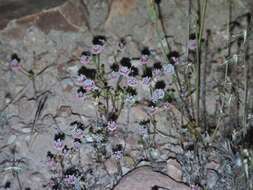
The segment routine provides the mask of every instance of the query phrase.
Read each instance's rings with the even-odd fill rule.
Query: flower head
[[[118,127],[117,121],[118,117],[119,116],[114,113],[110,113],[108,119],[107,125],[107,129],[112,132],[115,131]]]
[[[74,148],[78,150],[79,149],[80,149],[82,141],[78,138],[75,138],[73,144],[74,144]]]
[[[82,84],[85,79],[86,79],[85,75],[81,74],[77,77],[77,79],[76,80],[78,84]]]
[[[49,169],[52,169],[56,166],[55,155],[53,154],[49,151],[47,153],[47,165]]]
[[[148,67],[145,67],[143,71],[142,78],[142,84],[147,86],[148,85],[150,84],[153,74],[152,73],[152,68]]]
[[[155,76],[159,76],[161,74],[163,66],[162,66],[161,62],[158,62],[154,63],[153,67],[153,71]]]
[[[157,102],[159,100],[163,99],[165,95],[165,93],[164,89],[166,85],[164,81],[158,81],[155,85],[155,89],[152,95],[152,100],[153,102]]]
[[[188,49],[193,51],[197,49],[197,44],[196,35],[197,34],[193,33],[191,34],[190,35],[188,45]]]
[[[85,65],[89,63],[90,63],[91,59],[91,52],[87,51],[86,51],[82,52],[82,53],[80,57],[80,63]]]
[[[88,92],[94,90],[96,86],[95,87],[95,82],[94,81],[90,79],[86,79],[83,83],[83,88],[86,89],[84,90]]]
[[[68,149],[67,145],[65,145],[62,150],[62,153],[65,155],[67,155],[69,151],[69,147]]]
[[[135,87],[138,83],[138,80],[134,77],[129,77],[127,80],[127,85],[131,87]]]
[[[163,64],[163,69],[164,73],[169,74],[174,74],[175,73],[175,69],[173,65],[171,64],[165,64],[164,66]]]
[[[104,46],[106,41],[106,37],[102,36],[95,36],[92,41],[93,45],[92,48],[91,52],[92,50],[92,54],[96,55],[101,53],[104,49]]]
[[[169,60],[169,62],[173,65],[175,65],[179,63],[179,58],[180,56],[178,52],[176,51],[171,51],[167,56]]]
[[[54,139],[54,145],[57,150],[62,150],[63,146],[63,142],[65,138],[65,134],[63,133],[57,133],[59,134],[55,134]]]
[[[82,123],[81,123],[75,127],[73,136],[76,138],[82,139],[81,138],[83,137],[84,133],[84,127]]]
[[[90,69],[84,66],[82,66],[78,71],[78,76],[82,75],[86,77],[84,78],[87,79],[85,78],[90,79],[94,80],[96,76],[96,70],[94,69]]]
[[[151,54],[150,50],[146,47],[141,51],[141,55],[140,62],[142,64],[146,64],[150,61],[149,60]]]
[[[64,182],[68,185],[74,185],[77,179],[77,177],[79,173],[80,172],[76,169],[74,168],[70,168],[66,170],[64,174]]]
[[[123,156],[123,146],[121,144],[117,144],[116,146],[112,148],[113,156],[116,157],[114,158],[118,160],[122,158]]]
[[[20,63],[20,59],[17,54],[12,54],[11,59],[10,63],[9,61],[10,68],[14,71],[16,71],[20,69],[21,67]]]
[[[123,57],[120,62],[120,66],[121,65],[119,69],[120,74],[127,77],[130,72],[131,66],[132,66],[131,61],[131,59],[126,57]]]
[[[83,98],[85,93],[86,93],[86,91],[83,87],[79,87],[77,90],[77,97],[79,98]]]
[[[126,40],[123,38],[121,38],[118,45],[119,46],[119,50],[123,50],[125,48],[126,44]]]
[[[107,129],[112,132],[116,130],[118,127],[118,123],[117,125],[116,121],[114,121],[110,120],[112,121],[108,121],[107,125]]]

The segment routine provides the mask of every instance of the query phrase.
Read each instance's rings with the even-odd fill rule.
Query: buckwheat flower
[[[79,98],[83,98],[86,92],[86,91],[83,87],[79,87],[77,90],[77,96],[76,94],[77,98],[81,99]]]
[[[11,58],[11,62],[10,60],[9,65],[12,71],[17,71],[21,69],[20,60],[20,59],[17,54],[12,54]]]
[[[74,144],[74,148],[78,150],[79,149],[80,149],[82,141],[81,143],[81,140],[79,138],[75,138],[73,144]]]
[[[196,36],[193,32],[193,34],[190,34],[190,37],[188,43],[188,49],[193,51],[197,49],[197,43]]]
[[[84,129],[83,125],[80,125],[75,128],[73,136],[76,138],[82,139],[81,138],[83,137],[84,133]]]
[[[96,76],[96,70],[95,69],[91,69],[87,68],[84,66],[82,66],[78,71],[78,76],[82,75],[85,76],[85,79],[90,79],[94,80]]]
[[[149,86],[151,82],[151,77],[147,77],[149,76],[145,77],[142,79],[142,84],[145,86]]]
[[[85,75],[81,74],[77,77],[77,79],[76,80],[79,85],[83,83],[86,78]]]
[[[107,125],[107,129],[112,132],[116,130],[118,128],[118,124],[114,121],[108,121]]]
[[[54,140],[54,147],[58,150],[62,150],[63,146],[63,142],[65,138],[65,134],[63,133],[59,133],[55,135]]]
[[[93,45],[91,50],[92,52],[92,54],[96,55],[101,53],[104,49],[104,46],[98,45]]]
[[[133,88],[129,86],[129,87],[126,88],[126,95],[125,100],[126,104],[131,105],[134,103],[135,103],[136,99],[136,95],[137,95],[136,89]]]
[[[136,77],[137,76],[139,72],[138,73],[138,68],[137,68],[133,66],[131,69],[131,70],[128,76],[129,76],[127,82],[128,86],[134,87],[135,86],[138,84],[138,81]]]
[[[131,70],[127,67],[123,66],[121,66],[119,71],[121,75],[125,76],[126,77],[127,77],[130,71]]]
[[[174,66],[171,64],[164,64],[163,66],[163,70],[165,74],[174,74],[175,72]]]
[[[118,72],[119,70],[119,65],[115,63],[113,63],[110,67],[112,71],[111,75],[111,79],[115,79],[118,78],[119,74]]]
[[[47,165],[49,169],[52,169],[56,167],[55,155],[53,154],[49,151],[47,153]]]
[[[106,43],[106,38],[103,36],[95,36],[93,39],[92,44],[93,42],[92,48],[91,50],[92,54],[97,55],[101,53],[104,49],[105,41]]]
[[[116,146],[112,148],[113,156],[116,158],[114,159],[120,160],[123,156],[123,146],[121,144],[117,144]]]
[[[160,76],[162,72],[163,67],[162,66],[161,62],[156,62],[155,64],[154,62],[153,69],[153,74],[156,76]]]
[[[179,64],[179,58],[180,56],[178,52],[176,51],[171,51],[167,56],[169,61],[172,65],[175,65]]]
[[[67,185],[74,185],[77,179],[75,175],[71,174],[73,175],[69,175],[65,176],[64,180],[66,184],[67,182]]]
[[[152,78],[153,74],[152,73],[152,68],[149,67],[145,67],[143,71],[142,78],[142,83],[145,87],[150,85]]]
[[[152,95],[152,100],[153,102],[157,102],[159,100],[163,99],[165,95],[165,91],[164,90],[165,86],[166,86],[164,81],[158,81],[155,85],[155,89]]]
[[[62,150],[62,153],[65,155],[67,155],[69,151],[69,147],[68,149],[67,145],[65,145]]]
[[[83,82],[83,88],[86,89],[84,90],[88,92],[94,90],[96,86],[95,87],[95,82],[93,80],[87,79]]]
[[[139,127],[140,125],[139,130],[140,135],[143,135],[144,136],[148,134],[148,127],[147,127],[150,122],[150,120],[143,120],[139,122]]]
[[[80,63],[85,65],[90,63],[91,59],[92,59],[91,54],[89,51],[86,51],[82,52],[82,53],[80,57]]]
[[[145,64],[144,65],[149,63],[150,55],[151,54],[149,49],[148,48],[144,48],[141,52],[141,56],[140,61],[141,64]]]
[[[127,80],[127,85],[131,87],[135,87],[138,83],[138,80],[134,77],[129,77]]]
[[[153,93],[152,97],[152,101],[154,102],[158,102],[156,101],[163,99],[165,94],[164,90],[162,89],[156,89]]]
[[[129,74],[131,70],[130,70],[132,65],[131,64],[131,59],[126,57],[123,57],[120,62],[120,66],[121,65],[119,69],[120,74],[127,77]]]
[[[115,113],[110,113],[108,119],[107,125],[107,129],[112,132],[116,130],[118,127],[117,121],[118,117]]]
[[[125,48],[126,44],[126,40],[123,38],[121,38],[118,45],[120,51],[121,51]]]

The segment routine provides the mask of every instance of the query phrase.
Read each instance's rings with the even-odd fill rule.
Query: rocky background
[[[0,189],[27,190],[51,189],[55,173],[48,167],[47,151],[55,152],[54,145],[54,134],[60,130],[67,134],[66,142],[70,147],[73,143],[71,136],[73,129],[69,126],[72,122],[77,120],[87,125],[96,118],[96,105],[90,100],[81,101],[75,98],[76,88],[73,78],[80,66],[79,58],[82,52],[92,46],[92,38],[97,35],[104,35],[107,39],[107,44],[101,58],[103,64],[112,64],[121,39],[125,38],[126,46],[121,56],[138,57],[142,48],[147,47],[158,52],[162,52],[155,34],[156,30],[148,16],[147,0],[0,0],[0,7],[0,145]],[[196,155],[192,149],[194,141],[180,124],[181,114],[175,105],[170,108],[170,112],[162,111],[156,115],[157,128],[160,132],[155,136],[156,146],[149,146],[145,132],[140,130],[139,122],[148,117],[140,105],[131,109],[127,126],[126,121],[128,107],[124,108],[120,121],[122,123],[116,133],[108,136],[108,141],[101,147],[93,147],[94,138],[99,138],[88,130],[84,130],[84,139],[79,152],[70,156],[71,164],[81,168],[86,177],[69,189],[79,189],[100,190],[110,189],[119,190],[149,190],[153,189],[194,190],[199,188],[223,190],[228,189],[243,189],[251,188],[238,180],[244,169],[235,163],[242,161],[225,140],[213,145],[207,150],[203,149]],[[215,114],[217,95],[213,88],[224,75],[224,71],[218,62],[223,61],[226,50],[222,49],[228,38],[225,25],[228,17],[228,6],[226,0],[213,0],[208,2],[206,27],[212,31],[211,51],[213,63],[208,67],[207,86],[208,101],[207,108],[210,117]],[[172,48],[185,54],[188,35],[188,0],[161,0],[161,10],[169,43]],[[233,19],[253,10],[253,5],[251,1],[239,0],[233,3]],[[25,72],[16,72],[9,68],[10,57],[14,53],[18,54]],[[118,160],[112,156],[112,147],[120,143],[125,147],[122,159]],[[253,107],[252,90],[250,90],[249,107]],[[38,117],[38,108],[45,99],[43,107]],[[235,74],[236,80],[240,80],[240,74]],[[193,0],[193,11],[197,3]],[[252,76],[250,82],[252,88]]]

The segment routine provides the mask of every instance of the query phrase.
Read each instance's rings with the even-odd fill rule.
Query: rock
[[[16,138],[16,135],[11,135],[8,140],[7,144],[9,145],[15,142]]]
[[[209,171],[207,175],[207,185],[208,189],[213,189],[215,186],[217,182],[218,178],[218,177],[217,173],[213,171]]]
[[[145,38],[148,30],[148,21],[146,9],[146,1],[126,0],[118,1],[120,0],[113,0],[110,6],[110,10],[109,14],[105,23],[105,28],[109,31],[118,36],[120,36],[133,35],[134,39],[138,39],[137,38],[142,42]],[[145,8],[141,10],[137,8],[140,7]]]
[[[82,0],[71,0],[67,2],[61,7],[60,6],[60,11],[61,13],[68,22],[74,27],[80,29],[82,26],[85,30],[85,28],[88,23],[87,19],[88,15],[88,10]]]
[[[149,156],[150,154],[151,159],[156,160],[160,157],[160,153],[158,149],[151,148],[149,151]]]
[[[62,117],[69,117],[71,115],[72,111],[71,106],[61,105],[63,106],[59,106],[61,107],[57,110],[57,116]]]
[[[30,120],[34,117],[34,113],[36,109],[35,101],[29,101],[25,98],[22,98],[18,103],[18,107],[19,115],[20,117],[29,121]]]
[[[190,187],[182,183],[179,183],[175,181],[169,177],[161,173],[156,172],[152,171],[152,168],[148,166],[143,166],[136,169],[135,169],[123,177],[115,187],[114,190],[130,190],[128,189],[135,190],[148,190],[152,188],[152,187],[156,185],[162,187],[175,190],[190,190]]]
[[[107,172],[111,175],[116,174],[118,171],[117,161],[113,159],[109,159],[105,161],[105,164],[104,162]]]
[[[108,1],[106,0],[95,0],[89,1],[91,0],[88,0],[84,1],[87,7],[87,10],[89,10],[89,19],[88,17],[89,23],[89,27],[92,29],[101,29],[103,26],[105,22],[108,15],[109,8]]]
[[[56,0],[52,1],[50,0],[46,0],[39,2],[27,0],[10,0],[12,1],[6,0],[2,0],[0,3],[0,29],[2,29],[7,25],[9,21],[15,19],[39,12],[43,10],[52,8],[60,5],[67,1],[68,0]]]
[[[83,31],[87,29],[86,25],[87,21],[87,11],[85,5],[81,0],[75,1],[60,0],[56,0],[54,4],[53,3],[48,3],[48,0],[47,1],[48,7],[43,10],[39,9],[36,11],[27,11],[23,14],[19,14],[15,17],[11,16],[0,24],[0,29],[4,29],[3,34],[8,37],[18,39],[22,39],[26,31],[26,29],[32,26],[38,27],[43,33],[48,33],[52,30],[70,32],[76,32],[80,30]],[[45,3],[35,4],[31,3],[30,8],[33,9],[33,6],[41,6]],[[24,0],[27,4],[30,0]],[[0,14],[0,18],[6,16]],[[53,7],[55,9],[46,9],[51,7]],[[16,8],[17,12],[22,10]],[[11,21],[7,27],[6,26],[9,21]],[[7,6],[15,6],[11,4]],[[0,3],[0,9],[2,8]],[[26,7],[23,4],[22,7]],[[52,6],[49,4],[53,4]]]
[[[181,181],[182,179],[182,172],[180,163],[175,159],[171,159],[167,160],[167,174],[174,179],[178,181]]]

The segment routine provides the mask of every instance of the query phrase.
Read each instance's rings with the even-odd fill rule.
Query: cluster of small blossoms
[[[110,113],[109,116],[107,124],[107,128],[110,132],[114,132],[118,127],[117,120],[118,116],[114,113]]]
[[[64,173],[64,181],[67,186],[71,186],[75,185],[77,180],[78,180],[78,178],[80,175],[80,173],[78,169],[74,168],[71,168],[67,169]]]
[[[12,54],[11,57],[11,59],[9,63],[9,66],[12,71],[18,71],[22,68],[21,67],[20,61],[21,61],[17,54]]]
[[[194,33],[190,34],[190,35],[188,43],[188,49],[191,51],[195,51],[197,48],[197,42],[196,35],[197,34]]]
[[[86,93],[94,90],[98,88],[96,87],[95,83],[96,71],[97,70],[88,68],[85,66],[88,65],[91,61],[93,56],[97,56],[101,53],[102,53],[105,47],[106,38],[103,36],[95,36],[92,41],[92,46],[90,50],[84,51],[81,54],[80,58],[80,62],[83,66],[80,68],[78,72],[77,83],[80,87],[77,90],[77,97],[79,98],[83,98]]]
[[[165,95],[165,90],[164,90],[166,85],[164,81],[159,81],[155,84],[155,88],[152,95],[152,101],[155,103],[158,101],[163,99]]]
[[[139,131],[140,135],[143,135],[141,136],[146,137],[148,134],[148,125],[150,124],[150,120],[143,120],[139,122]]]
[[[82,139],[84,134],[84,130],[85,128],[83,123],[76,121],[75,121],[71,123],[70,126],[74,126],[73,131],[73,137],[75,138]]]
[[[59,151],[61,151],[64,146],[64,143],[63,142],[65,138],[65,134],[63,133],[57,133],[59,134],[55,134],[54,139],[54,147]]]
[[[126,92],[125,103],[130,106],[134,104],[136,101],[137,93],[136,89],[131,87],[127,87],[126,90]]]
[[[116,146],[112,148],[113,157],[118,160],[120,160],[123,156],[123,146],[121,144],[117,144]]]

